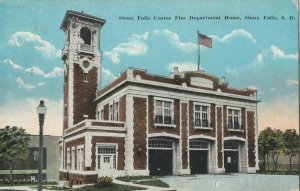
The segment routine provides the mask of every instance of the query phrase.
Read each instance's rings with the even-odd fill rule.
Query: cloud
[[[286,80],[286,82],[287,86],[298,85],[298,80],[295,80],[290,79]]]
[[[291,54],[287,54],[282,50],[276,46],[275,45],[271,45],[269,49],[263,49],[262,51],[257,54],[255,59],[251,65],[256,67],[262,65],[264,63],[264,59],[270,57],[272,57],[272,59],[277,59],[294,60],[298,60],[298,53]]]
[[[154,33],[155,35],[160,36],[158,35],[166,36],[170,42],[173,46],[182,50],[186,52],[190,52],[196,50],[197,48],[197,44],[194,42],[181,42],[180,38],[178,34],[166,29],[162,30],[155,30]]]
[[[233,76],[239,76],[239,72],[237,68],[227,68],[225,69],[226,73],[227,73]]]
[[[60,57],[61,53],[61,51],[55,48],[55,46],[47,41],[43,40],[39,35],[29,32],[28,32],[18,31],[20,32],[15,32],[10,38],[8,43],[13,46],[17,46],[18,47],[22,46],[24,42],[32,42],[34,46],[33,46],[35,50],[41,52],[44,56],[49,57]]]
[[[171,63],[168,65],[168,69],[172,72],[174,67],[178,67],[179,72],[186,71],[196,71],[198,66],[197,65],[196,63],[190,62],[185,62],[179,63],[173,62],[175,63]]]
[[[243,37],[247,39],[248,39],[254,43],[256,43],[256,41],[250,33],[243,29],[235,29],[237,30],[233,30],[231,33],[227,34],[221,38],[217,36],[213,35],[210,35],[210,37],[218,41],[219,42],[224,43],[229,41],[234,38],[239,37]]]
[[[119,44],[118,46],[109,51],[104,52],[104,56],[105,55],[111,59],[114,64],[118,64],[122,61],[120,61],[120,56],[121,54],[125,54],[129,56],[137,56],[146,54],[148,48],[144,41],[148,39],[149,32],[146,32],[145,33],[141,35],[133,34],[128,40],[128,42]]]
[[[256,90],[260,89],[256,86],[254,85],[250,85],[249,84],[248,89]]]
[[[262,130],[267,127],[270,127],[278,129],[296,129],[296,131],[299,131],[299,110],[298,95],[294,94],[290,94],[290,95],[279,96],[275,99],[268,102],[262,102],[258,104],[258,116],[259,130]]]
[[[26,98],[25,99],[19,100],[12,99],[7,101],[1,108],[0,113],[0,128],[7,126],[16,126],[21,127],[26,130],[27,133],[38,135],[39,134],[39,130],[38,117],[36,109],[39,103],[40,99]],[[62,99],[57,101],[53,100],[46,99],[44,99],[47,110],[45,117],[44,134],[47,135],[54,135],[58,136],[62,135],[63,113],[63,103]],[[16,114],[21,114],[23,117],[16,117]]]
[[[116,76],[114,76],[114,75],[111,71],[107,69],[108,70],[104,69],[104,67],[101,68],[101,73],[104,79],[107,80],[111,81],[112,80],[116,78]]]
[[[16,81],[17,83],[20,88],[27,90],[35,89],[37,87],[45,85],[45,83],[39,83],[36,85],[28,84],[24,82],[22,78],[18,77],[17,76]]]
[[[299,8],[299,6],[298,8],[299,4],[299,0],[292,0],[298,12]]]
[[[54,68],[52,72],[46,73],[44,71],[37,67],[33,67],[25,69],[25,72],[30,73],[32,75],[34,74],[45,77],[46,78],[54,78],[62,75],[64,71],[63,68],[57,67]]]
[[[298,58],[298,53],[290,54],[285,54],[283,50],[279,49],[277,46],[273,45],[271,45],[270,50],[272,54],[272,58],[275,59],[279,58],[282,59],[290,59],[297,60]]]
[[[274,92],[276,89],[277,88],[271,87],[268,89],[272,92]]]
[[[11,65],[13,69],[18,70],[23,70],[23,67],[13,62],[13,61],[9,59],[5,59],[4,58],[3,63]]]

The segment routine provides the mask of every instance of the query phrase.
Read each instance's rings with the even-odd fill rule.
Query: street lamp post
[[[39,106],[37,107],[37,111],[39,118],[39,156],[38,173],[38,191],[42,191],[42,187],[43,175],[42,171],[43,167],[43,130],[44,120],[47,108],[46,107],[43,100],[41,100]]]

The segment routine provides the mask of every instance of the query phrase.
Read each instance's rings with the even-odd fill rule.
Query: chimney
[[[173,67],[173,72],[174,74],[178,74],[179,72],[178,67]]]

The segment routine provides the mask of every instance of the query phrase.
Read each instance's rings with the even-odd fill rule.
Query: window
[[[91,45],[91,32],[89,28],[85,27],[83,27],[82,29],[81,27],[80,34],[80,38],[84,41],[84,45],[85,44]]]
[[[119,115],[119,107],[118,102],[115,102],[114,105],[114,121],[118,121]]]
[[[118,121],[119,115],[119,106],[118,102],[114,102],[113,104],[109,105],[109,120],[114,121]],[[104,116],[104,113],[103,114]]]
[[[241,129],[240,120],[240,110],[232,109],[228,109],[228,129],[236,130],[240,130]]]
[[[100,119],[100,112],[98,111],[97,110],[96,119]]]
[[[88,77],[87,73],[84,73],[84,79],[83,79],[86,83],[88,81]]]
[[[83,152],[83,148],[77,148],[77,157],[76,155],[77,159],[77,168],[75,169],[79,170],[83,170],[83,163],[84,159],[83,156],[84,156]]]
[[[162,140],[159,139],[155,140],[149,140],[149,144],[148,142],[149,148],[157,148],[168,149],[172,149],[172,141],[168,140]]]
[[[70,150],[68,147],[67,154],[67,169],[70,169],[71,168],[70,163],[71,162],[70,159]]]
[[[189,147],[191,149],[208,149],[208,143],[203,141],[193,140],[191,142],[190,140]]]
[[[195,127],[209,127],[209,106],[199,105],[195,105],[195,116],[194,114],[195,120]]]
[[[100,114],[100,119],[103,120],[104,120],[104,109],[101,109]]]
[[[72,149],[71,163],[71,169],[75,169],[75,149]]]
[[[156,100],[155,103],[155,123],[166,124],[172,124],[172,114],[171,116],[172,110],[172,103],[173,102],[169,101]]]
[[[38,161],[39,156],[39,152],[37,151],[33,151],[33,159],[34,161]]]
[[[113,105],[110,105],[109,108],[109,120],[111,120],[112,122],[113,118]]]

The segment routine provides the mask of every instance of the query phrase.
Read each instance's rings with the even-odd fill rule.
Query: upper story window
[[[228,129],[235,130],[240,130],[242,129],[241,124],[241,114],[240,110],[234,109],[228,109]]]
[[[101,109],[100,114],[100,119],[103,120],[104,120],[104,109]]]
[[[114,120],[117,121],[119,120],[119,104],[120,103],[116,102],[114,104]]]
[[[91,44],[91,32],[89,28],[85,27],[83,27],[82,29],[81,27],[80,34],[80,38],[83,40],[84,44],[92,45]]]
[[[159,100],[155,100],[155,123],[164,124],[172,124],[172,102],[170,101]]]
[[[194,106],[194,113],[195,111],[194,115],[195,119],[194,124],[195,122],[195,127],[204,127],[208,128],[209,126],[209,106],[207,105],[200,105],[198,104]]]
[[[112,122],[113,118],[113,105],[109,105],[109,120],[111,120]]]
[[[112,103],[114,104],[109,105],[109,120],[114,121],[118,121],[119,119],[119,103],[117,102]]]

